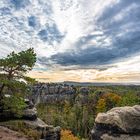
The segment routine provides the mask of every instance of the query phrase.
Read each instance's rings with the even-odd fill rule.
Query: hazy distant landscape
[[[107,82],[102,82],[104,83],[100,82],[95,83],[97,82],[90,83],[92,82],[75,82],[69,81],[65,81],[61,83],[70,85],[81,86],[102,86],[115,85],[113,86],[118,85],[127,85],[125,86],[130,85],[130,86],[133,85],[131,86],[136,85],[140,85],[140,83],[136,82],[138,83],[134,82],[130,82],[126,83],[128,82],[124,83],[113,83],[109,82],[111,83]]]

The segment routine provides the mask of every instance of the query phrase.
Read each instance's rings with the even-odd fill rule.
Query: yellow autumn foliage
[[[121,96],[118,95],[113,93],[108,93],[104,95],[103,96],[103,97],[106,101],[108,99],[117,104],[121,101]]]
[[[97,113],[101,112],[105,112],[106,110],[106,103],[105,99],[99,99],[96,106],[97,112]]]
[[[80,140],[78,137],[74,136],[70,130],[61,130],[61,140]]]
[[[105,112],[110,109],[116,106],[118,106],[121,100],[121,96],[118,95],[113,93],[106,93],[108,94],[104,94],[98,101],[96,105],[96,113],[103,112]]]

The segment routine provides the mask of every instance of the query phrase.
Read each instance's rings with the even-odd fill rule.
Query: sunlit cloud
[[[104,82],[108,81],[112,82],[116,81],[140,81],[139,77],[140,45],[140,1],[136,0],[87,0],[89,1],[81,0],[21,0],[0,0],[0,57],[4,57],[12,51],[18,52],[26,49],[30,47],[34,47],[38,59],[35,68],[30,74],[33,77],[47,81],[85,81],[89,82],[104,81]]]

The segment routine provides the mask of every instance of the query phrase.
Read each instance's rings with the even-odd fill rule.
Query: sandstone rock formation
[[[99,113],[96,118],[95,121],[95,125],[92,131],[91,132],[91,140],[140,140],[140,105],[135,105],[137,106],[129,107],[130,106],[122,107],[118,107],[114,108],[109,111],[105,113]]]
[[[33,102],[37,104],[40,103],[55,103],[53,102],[68,100],[72,98],[76,92],[76,89],[72,86],[60,84],[53,84],[43,83],[39,83],[35,85],[32,88],[32,94],[33,92],[32,98]]]
[[[90,92],[90,88],[88,87],[81,87],[79,90],[80,93],[85,95],[89,93]]]
[[[27,127],[38,131],[41,133],[41,139],[44,140],[60,140],[60,134],[61,128],[58,126],[59,127],[55,127],[48,125],[39,118],[37,118],[37,110],[30,100],[26,100],[27,107],[24,111],[23,119],[24,117],[25,121],[24,119],[24,125],[25,123]]]
[[[0,126],[0,140],[28,140],[30,139],[26,137],[17,132],[14,131],[2,126]]]
[[[38,130],[41,134],[41,139],[46,140],[60,140],[60,133],[61,129],[58,125],[58,127],[54,127],[50,125],[48,125],[41,120],[42,119],[37,118],[36,120],[31,120],[33,121],[27,120],[23,122],[29,127],[33,129]]]
[[[33,120],[37,119],[37,110],[34,106],[34,108],[28,108],[24,110],[23,117],[25,119]]]

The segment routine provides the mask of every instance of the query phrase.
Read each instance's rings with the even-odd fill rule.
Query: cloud
[[[50,69],[73,70],[71,69],[77,70],[84,69],[89,70],[93,68],[99,71],[106,71],[107,69],[114,68],[114,64],[123,61],[128,60],[136,56],[139,56],[140,50],[140,27],[140,1],[136,0],[87,0],[89,1],[81,0],[66,0],[60,1],[56,0],[50,1],[52,0],[6,0],[8,1],[2,0],[0,2],[0,57],[5,56],[13,50],[17,52],[26,49],[33,46],[38,56],[38,60],[36,65],[36,69],[46,70]]]
[[[50,44],[52,44],[52,42],[57,41],[55,42],[59,42],[63,39],[64,35],[61,34],[56,25],[57,24],[52,24],[54,25],[47,25],[47,27],[46,28],[39,31],[38,36],[39,36],[41,40],[46,41]]]
[[[20,10],[18,9],[24,8],[31,3],[30,2],[29,0],[10,0],[11,4],[16,8],[14,9]]]
[[[1,16],[11,14],[10,8],[6,7],[2,7],[1,9],[0,7],[0,12]]]
[[[97,31],[92,30],[92,34],[88,34],[85,36],[80,37],[73,45],[77,48],[73,50],[71,49],[65,52],[59,53],[56,54],[50,57],[51,60],[60,65],[65,66],[78,65],[87,67],[89,65],[93,65],[93,69],[97,65],[102,65],[114,63],[114,61],[118,61],[126,58],[131,56],[135,56],[140,50],[139,43],[140,45],[140,31],[139,27],[140,23],[140,2],[136,1],[120,1],[118,2],[112,6],[109,5],[103,10],[101,15],[97,18],[96,25],[96,29]],[[98,32],[95,35],[94,32]],[[133,10],[135,12],[130,12]],[[91,26],[90,24],[87,26]]]
[[[28,22],[29,26],[34,27],[37,25],[37,20],[35,16],[31,16],[28,18]]]
[[[85,49],[78,49],[78,51],[73,51],[61,53],[56,54],[50,57],[52,58],[49,58],[58,64],[60,64],[64,66],[73,65],[79,65],[84,66],[93,65],[93,67],[97,65],[101,65],[110,64],[115,60],[117,60],[129,57],[129,56],[134,55],[139,52],[140,52],[140,48],[139,46],[140,42],[139,37],[140,39],[140,31],[136,31],[125,35],[125,37],[117,37],[113,40],[112,38],[112,42],[110,45],[112,46],[107,46],[105,44],[102,44],[102,47],[100,47],[100,44],[93,45],[89,45],[88,42],[94,38],[94,36],[90,36],[86,37],[84,41],[81,41],[81,38],[80,41],[79,40],[77,44],[80,45],[79,48],[82,46],[86,45],[87,48]],[[105,47],[103,47],[104,45],[105,45]]]
[[[60,70],[54,70],[50,72],[46,71],[42,71],[41,73],[37,71],[32,71],[34,72],[29,73],[29,75],[40,80],[40,81],[51,82],[66,81],[70,81],[89,82],[123,82],[130,83],[134,82],[135,83],[139,83],[140,77],[139,78],[140,72],[139,73],[140,63],[140,56],[135,56],[137,57],[132,57],[131,59],[127,59],[122,62],[118,62],[113,64],[114,67],[112,67],[99,71],[101,70],[95,69],[82,69],[84,68],[76,69],[71,69],[63,70],[63,69],[59,71]]]

